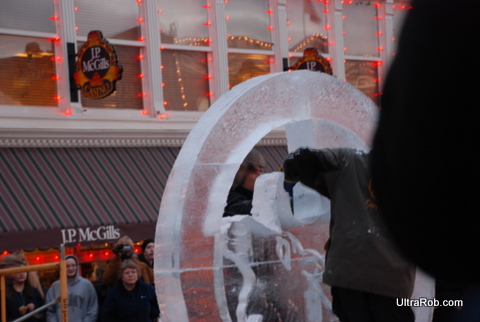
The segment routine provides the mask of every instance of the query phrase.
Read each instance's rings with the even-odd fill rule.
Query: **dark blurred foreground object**
[[[464,300],[462,307],[440,307],[435,310],[434,321],[480,321],[480,310],[478,304],[480,300],[480,260],[478,256],[480,241],[476,221],[480,207],[476,201],[480,192],[479,154],[473,151],[479,145],[480,133],[473,109],[477,104],[478,82],[473,81],[469,75],[479,75],[479,64],[468,64],[468,73],[461,74],[459,69],[454,66],[446,67],[445,63],[452,60],[439,53],[445,50],[445,39],[451,39],[456,48],[467,48],[480,29],[475,13],[480,9],[479,1],[470,1],[423,0],[414,2],[402,32],[397,58],[389,72],[384,91],[381,116],[372,151],[375,192],[395,239],[406,255],[422,268],[436,278],[437,288],[436,299]]]
[[[473,285],[480,281],[480,238],[477,221],[480,211],[480,155],[477,150],[480,145],[480,128],[476,114],[479,93],[477,77],[480,73],[480,63],[467,60],[458,61],[459,57],[447,56],[446,51],[449,43],[453,48],[467,50],[478,37],[480,22],[477,16],[480,11],[480,0],[414,0],[402,31],[396,58],[388,74],[382,100],[382,110],[372,152],[373,180],[376,194],[385,217],[398,244],[407,256],[427,272],[440,279]]]

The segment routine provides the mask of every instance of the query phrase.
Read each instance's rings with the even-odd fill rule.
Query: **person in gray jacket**
[[[79,266],[78,259],[73,255],[67,255],[66,259],[68,286],[68,314],[69,322],[97,322],[98,306],[97,295],[93,284],[88,280],[79,275]],[[47,310],[47,322],[62,322],[60,302]],[[51,286],[46,295],[46,304],[60,296],[60,281],[56,280]]]
[[[407,306],[397,306],[396,299],[409,298],[413,291],[415,267],[401,256],[393,244],[385,225],[372,188],[369,161],[369,154],[353,149],[332,149],[314,150],[302,147],[288,156],[284,163],[285,181],[299,182],[330,198],[331,204],[330,238],[326,246],[327,251],[323,281],[331,287],[333,312],[343,321],[414,322],[414,312]]]

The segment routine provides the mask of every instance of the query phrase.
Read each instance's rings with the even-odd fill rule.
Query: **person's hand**
[[[319,158],[316,154],[317,151],[312,150],[307,148],[299,148],[294,152],[289,154],[288,158],[284,162],[283,166],[283,170],[285,174],[285,180],[288,182],[293,182],[305,180],[307,178],[315,177],[320,170]]]
[[[27,312],[33,311],[35,309],[35,305],[33,303],[29,303],[26,307],[27,307]]]
[[[26,314],[28,310],[27,306],[20,306],[19,309],[19,311],[22,316]]]

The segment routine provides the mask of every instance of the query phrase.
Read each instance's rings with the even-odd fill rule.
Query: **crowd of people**
[[[134,251],[134,242],[127,236],[123,236],[113,246],[113,251],[116,255],[114,259],[109,261],[104,272],[95,285],[89,280],[80,275],[80,264],[76,256],[70,254],[65,257],[68,294],[68,320],[72,322],[122,321],[157,322],[160,318],[160,312],[155,292],[153,274],[153,254],[154,240],[146,239],[142,245],[142,253],[139,257]],[[6,275],[6,311],[7,321],[13,321],[26,315],[45,305],[54,303],[60,296],[61,289],[60,280],[55,281],[48,289],[41,285],[37,270]],[[62,309],[58,302],[42,310],[32,313],[26,321],[51,322],[62,322]],[[28,262],[23,252],[16,252],[4,257],[0,264],[0,269],[28,266]]]

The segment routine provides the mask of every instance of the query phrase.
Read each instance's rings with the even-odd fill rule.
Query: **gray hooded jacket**
[[[98,311],[98,304],[96,291],[92,283],[88,280],[78,275],[78,267],[77,269],[77,273],[73,280],[68,279],[68,314],[69,322],[96,322]],[[60,302],[47,310],[47,322],[62,322]],[[60,281],[56,280],[52,285],[46,295],[46,304],[60,296]],[[72,258],[76,260],[78,266],[78,259],[72,255],[68,255],[65,259]]]

